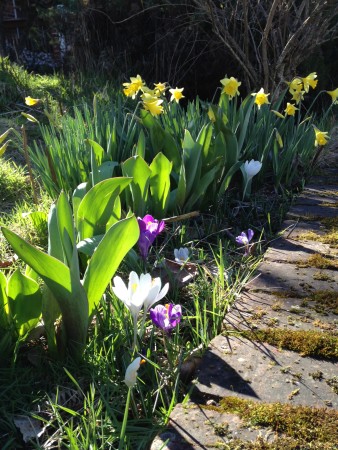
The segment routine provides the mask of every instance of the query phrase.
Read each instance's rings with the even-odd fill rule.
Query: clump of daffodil
[[[338,88],[334,89],[336,90],[330,91],[325,91],[331,96],[332,100],[333,105],[334,104],[338,104]]]
[[[238,88],[241,84],[236,78],[232,77],[229,78],[225,77],[224,79],[220,80],[220,81],[223,86],[222,93],[224,93],[228,95],[230,100],[235,96],[240,94]]]
[[[319,130],[319,129],[314,126],[315,134],[315,146],[323,146],[327,144],[328,140],[330,137],[328,136],[328,132],[324,132]]]
[[[144,109],[148,111],[154,116],[160,115],[163,111],[163,105],[162,107],[163,100],[158,97],[157,95],[153,94],[153,95],[149,93],[146,92],[142,94],[143,105]]]
[[[140,75],[135,76],[137,77],[130,77],[131,83],[127,83],[129,82],[123,83],[124,88],[123,91],[126,96],[129,97],[135,98],[137,94],[145,85]]]
[[[303,82],[301,78],[297,77],[295,77],[291,82],[287,82],[287,83],[289,87],[289,91],[292,95],[293,93],[293,91],[301,92],[299,91],[303,90]]]
[[[262,105],[267,104],[269,104],[268,97],[270,95],[269,93],[267,94],[264,93],[264,88],[261,88],[257,93],[253,93],[250,95],[255,96],[255,100],[254,103],[258,105],[258,109],[260,109]]]
[[[41,101],[41,99],[39,99],[33,98],[29,96],[28,96],[26,97],[25,98],[25,104],[29,106],[34,106],[40,103]]]
[[[155,95],[157,95],[159,96],[165,92],[167,88],[166,83],[158,82],[160,83],[154,83],[154,89]]]
[[[300,101],[304,99],[304,95],[305,91],[302,90],[298,91],[297,92],[296,90],[292,92],[290,91],[292,95],[292,99],[291,100],[295,101],[297,105],[301,102]]]
[[[170,102],[175,101],[177,104],[183,97],[184,99],[184,95],[182,93],[184,89],[185,88],[176,88],[169,89],[169,91],[171,94]]]
[[[288,102],[286,107],[284,111],[286,114],[287,115],[294,116],[297,109],[298,111],[298,108],[294,107],[296,106]]]
[[[304,78],[302,78],[302,80],[305,92],[307,93],[309,92],[309,88],[310,86],[314,89],[316,88],[318,81],[318,80],[314,79],[318,77],[317,76],[316,72],[312,72],[314,73],[311,73],[307,76]]]

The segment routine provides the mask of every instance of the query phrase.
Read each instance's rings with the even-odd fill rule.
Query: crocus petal
[[[128,290],[125,284],[121,278],[117,276],[113,278],[114,286],[112,286],[112,289],[117,298],[118,298],[125,303],[128,302],[129,297]]]
[[[141,362],[141,357],[137,357],[127,368],[125,373],[125,377],[124,381],[128,387],[128,388],[132,388],[135,384],[137,380],[137,372],[140,366]]]
[[[251,241],[254,235],[254,233],[252,229],[248,229],[247,234],[247,238],[249,243]]]

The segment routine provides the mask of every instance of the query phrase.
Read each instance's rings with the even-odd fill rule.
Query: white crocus
[[[245,172],[247,177],[251,179],[252,178],[261,170],[262,164],[261,162],[257,161],[256,161],[252,159],[249,163],[248,159],[244,164],[244,170]]]
[[[241,169],[244,179],[243,200],[246,196],[249,197],[251,193],[251,188],[252,178],[256,175],[258,174],[262,167],[262,163],[260,161],[256,161],[252,159],[249,163],[248,159],[241,167]]]
[[[137,321],[140,311],[143,307],[144,311],[141,329],[142,334],[144,329],[145,317],[146,314],[153,304],[160,300],[167,294],[169,287],[169,282],[161,289],[162,283],[160,277],[152,278],[150,274],[141,274],[139,278],[136,272],[132,271],[129,276],[128,288],[120,277],[114,277],[112,289],[117,298],[119,298],[128,308],[132,314],[134,327],[134,346],[136,346],[137,336]]]
[[[182,265],[182,264],[186,263],[189,258],[189,249],[184,247],[179,248],[181,249],[174,249],[175,262]]]
[[[126,370],[125,375],[124,383],[129,387],[127,388],[131,388],[136,384],[137,378],[137,373],[140,367],[141,361],[141,357],[137,357],[132,363],[130,363]]]

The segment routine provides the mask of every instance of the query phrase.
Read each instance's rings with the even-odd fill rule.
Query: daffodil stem
[[[128,418],[129,408],[131,396],[131,392],[132,388],[129,388],[128,391],[125,408],[123,420],[120,434],[119,445],[118,450],[122,450],[126,449],[125,435]]]

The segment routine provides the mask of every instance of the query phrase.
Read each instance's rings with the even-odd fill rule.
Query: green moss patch
[[[324,291],[314,291],[308,296],[303,299],[304,303],[311,302],[315,302],[314,311],[325,314],[331,312],[334,314],[338,314],[338,292],[334,291],[322,290]]]
[[[312,254],[307,260],[301,261],[296,261],[297,266],[301,268],[312,267],[319,268],[317,269],[322,269],[337,270],[338,268],[338,261],[336,260],[327,258],[319,254]]]
[[[233,413],[237,415],[250,426],[267,427],[289,439],[291,438],[290,443],[295,439],[299,446],[286,448],[326,448],[324,447],[312,447],[312,443],[321,443],[336,444],[338,441],[338,411],[321,408],[313,408],[305,406],[296,406],[288,404],[276,403],[261,403],[239,398],[234,396],[231,396],[221,399],[219,409],[224,412]],[[300,447],[307,443],[311,443],[311,447]],[[285,448],[280,447],[256,447],[258,448]],[[254,449],[255,447],[247,447]]]
[[[318,358],[323,358],[327,359],[338,358],[338,337],[330,333],[324,333],[319,331],[309,330],[295,330],[276,328],[268,328],[252,331],[250,330],[241,332],[243,336],[252,341],[262,341],[279,348],[285,349],[299,353],[302,356],[310,356]]]

